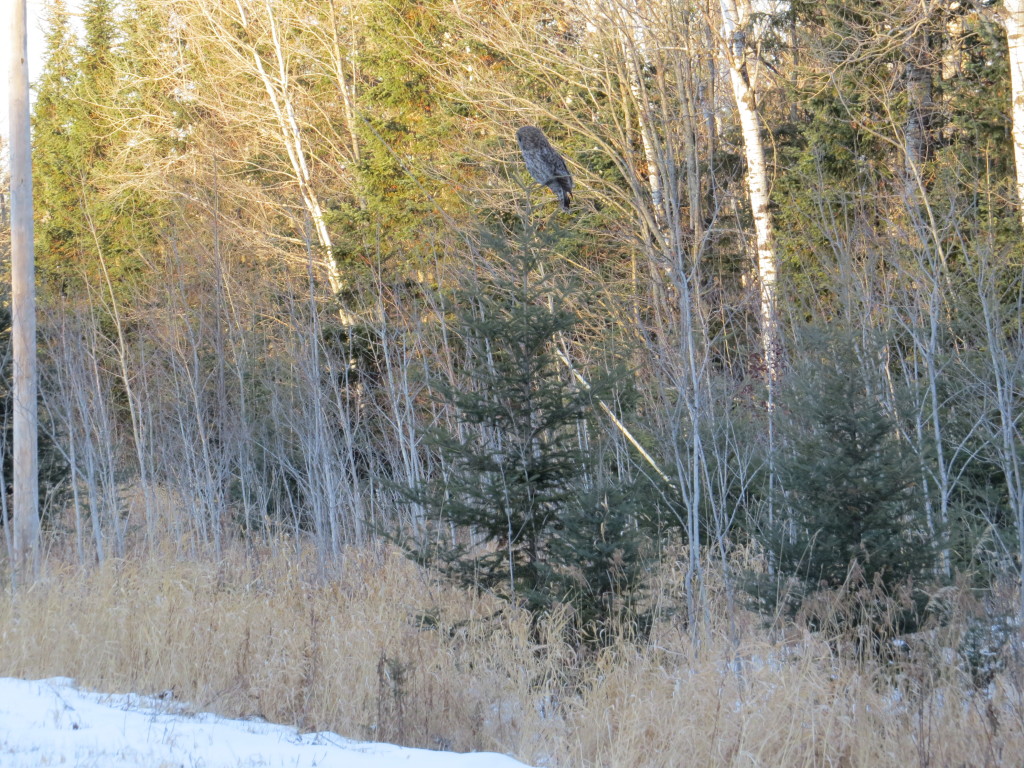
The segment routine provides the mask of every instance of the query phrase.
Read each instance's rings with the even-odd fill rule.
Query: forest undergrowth
[[[900,654],[850,656],[797,623],[769,629],[761,618],[739,611],[728,617],[723,593],[708,591],[710,623],[691,633],[676,610],[682,574],[671,557],[659,572],[652,596],[659,610],[650,637],[642,642],[620,637],[599,651],[578,651],[563,639],[567,616],[554,612],[532,629],[529,616],[479,594],[446,585],[390,547],[352,548],[328,571],[291,539],[257,549],[235,543],[220,557],[183,559],[170,552],[110,560],[85,572],[71,559],[51,552],[42,580],[13,597],[0,598],[0,675],[32,678],[67,675],[91,690],[162,695],[200,710],[290,724],[306,731],[330,730],[348,737],[436,749],[503,751],[531,764],[559,766],[951,766],[1016,764],[1024,750],[1024,669],[1008,663],[989,675],[973,675],[957,645],[959,619],[912,639]]]

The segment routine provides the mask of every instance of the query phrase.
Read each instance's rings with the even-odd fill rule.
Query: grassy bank
[[[331,575],[294,552],[243,553],[240,549],[217,561],[182,561],[168,555],[109,562],[87,573],[51,558],[45,579],[16,598],[0,598],[0,676],[72,676],[83,686],[111,692],[170,692],[199,709],[237,716],[255,715],[309,730],[329,729],[346,736],[432,748],[505,751],[529,763],[564,766],[942,766],[1017,765],[1024,750],[1024,683],[1019,667],[1010,665],[981,687],[954,653],[916,650],[898,665],[844,660],[807,632],[768,633],[753,617],[740,615],[731,636],[711,626],[696,644],[675,617],[660,619],[648,644],[620,641],[598,655],[581,655],[560,641],[559,617],[552,618],[541,641],[530,635],[528,618],[484,598],[449,588],[390,550],[351,551]],[[678,575],[668,568],[662,576],[661,601],[668,606]]]

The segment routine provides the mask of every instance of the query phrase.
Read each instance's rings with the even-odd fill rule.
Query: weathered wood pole
[[[26,0],[14,0],[11,18],[9,112],[10,118],[11,258],[13,363],[13,523],[14,575],[20,584],[34,579],[39,569],[40,532],[38,502],[36,331],[33,214],[29,88],[28,81]]]

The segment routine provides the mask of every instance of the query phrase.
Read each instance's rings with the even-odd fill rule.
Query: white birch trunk
[[[1015,159],[1019,214],[1024,226],[1024,0],[1004,0],[1003,21],[1006,32],[1008,46],[1011,81],[1011,98],[1012,134]]]
[[[638,0],[611,1],[607,0],[590,0],[585,4],[592,19],[608,24],[613,30],[625,70],[625,80],[636,111],[637,123],[646,165],[646,177],[651,195],[654,212],[654,223],[656,228],[660,228],[664,221],[664,203],[660,168],[651,126],[650,104],[643,84],[641,67],[647,58],[645,25],[641,18]]]
[[[40,530],[37,461],[37,390],[33,204],[27,51],[26,0],[14,0],[11,14],[9,107],[10,111],[11,258],[13,362],[13,504],[14,526],[13,541],[14,571],[20,583],[31,580],[38,576]]]
[[[352,161],[353,165],[358,164],[360,159],[360,151],[356,128],[355,98],[356,98],[354,72],[351,78],[352,86],[348,81],[344,59],[341,52],[341,45],[335,0],[331,0],[330,4],[332,31],[332,54],[334,70],[334,76],[342,99],[346,123],[351,145]]]
[[[750,80],[746,53],[747,41],[744,26],[750,15],[749,4],[744,1],[740,11],[735,0],[720,0],[722,19],[722,41],[730,72],[730,79],[735,99],[742,132],[747,170],[746,177],[755,230],[757,267],[760,286],[760,326],[765,368],[769,380],[774,380],[779,374],[781,343],[777,314],[777,256],[775,250],[773,229],[769,209],[769,186],[754,89]]]
[[[645,157],[648,181],[656,220],[659,226],[665,221],[665,214],[659,161],[651,131],[650,107],[646,89],[643,84],[641,68],[647,59],[645,26],[641,18],[636,0],[632,1],[626,10],[624,22],[617,25],[621,36],[624,26],[627,28],[622,40],[630,90],[636,107],[638,127]]]
[[[271,0],[266,0],[265,4],[277,66],[276,81],[268,71],[256,46],[250,46],[251,57],[271,104],[286,151],[306,210],[317,236],[322,261],[326,269],[331,290],[336,295],[342,291],[345,284],[334,258],[332,241],[318,197],[312,185],[311,174],[305,155],[302,136],[288,88],[289,83],[286,60]],[[249,29],[248,15],[241,0],[235,0],[243,28]],[[342,308],[338,313],[344,325],[355,325],[356,319],[353,314]]]

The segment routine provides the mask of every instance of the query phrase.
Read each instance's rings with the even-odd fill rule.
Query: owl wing
[[[559,198],[563,208],[568,211],[573,187],[573,179],[562,156],[553,148],[540,129],[527,126],[517,131],[517,139],[527,170],[536,182],[549,188]]]
[[[549,178],[543,182],[559,199],[562,207],[566,211],[570,210],[571,195],[573,188],[573,179],[563,158],[554,149],[549,147],[550,152],[552,156],[549,163]]]

